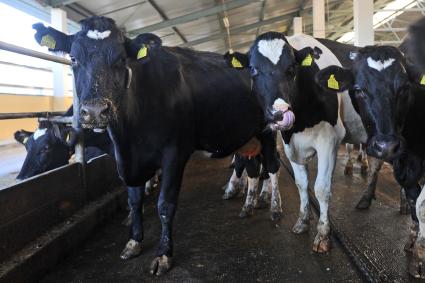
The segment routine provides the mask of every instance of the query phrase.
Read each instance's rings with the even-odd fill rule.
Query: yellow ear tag
[[[420,83],[421,85],[425,85],[425,75],[422,75],[422,77]]]
[[[243,67],[240,61],[235,57],[233,57],[231,61],[232,66],[235,68],[241,68]]]
[[[148,50],[146,46],[144,44],[143,47],[139,49],[138,53],[137,54],[137,59],[141,59],[147,56],[147,52]]]
[[[25,137],[23,141],[23,144],[26,144],[29,138],[27,137]]]
[[[40,45],[48,47],[50,49],[54,49],[56,45],[56,42],[54,38],[48,34],[45,34],[41,39]]]
[[[335,78],[334,74],[331,74],[328,80],[328,88],[332,89],[339,90],[339,85],[338,81]]]
[[[312,54],[308,54],[303,60],[301,64],[301,66],[311,66],[313,61],[313,59],[311,55]]]

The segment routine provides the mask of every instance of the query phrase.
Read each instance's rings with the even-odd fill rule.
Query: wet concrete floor
[[[292,179],[285,170],[281,170],[280,187],[283,198],[284,217],[278,224],[270,222],[268,210],[256,210],[254,217],[247,219],[240,219],[238,215],[243,202],[242,198],[226,201],[221,199],[222,187],[231,175],[231,170],[227,168],[229,160],[213,160],[198,157],[193,157],[187,167],[174,225],[174,235],[175,245],[173,269],[160,279],[149,275],[147,269],[154,256],[160,233],[160,224],[154,209],[148,209],[145,218],[145,244],[143,254],[137,258],[127,261],[121,261],[119,255],[127,240],[127,228],[120,224],[127,214],[123,212],[118,214],[106,224],[82,246],[46,275],[42,282],[144,282],[149,281],[182,282],[339,282],[361,282],[361,276],[334,238],[332,253],[320,255],[311,252],[317,218],[312,219],[311,232],[303,235],[294,235],[291,231],[298,214],[299,199],[297,190]],[[389,214],[397,216],[396,206],[389,208]]]

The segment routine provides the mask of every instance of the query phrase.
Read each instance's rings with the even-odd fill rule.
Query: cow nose
[[[391,160],[397,157],[398,157],[401,152],[401,142],[398,138],[394,138],[389,140],[387,139],[383,140],[381,139],[377,139],[373,142],[372,146],[378,158],[382,158],[386,160]]]
[[[109,113],[111,109],[110,104],[108,103],[103,103],[101,104],[83,104],[80,109],[80,119],[85,122],[89,122],[95,120],[105,120],[109,117]]]

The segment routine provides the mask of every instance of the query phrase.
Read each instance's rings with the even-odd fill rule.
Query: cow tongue
[[[295,121],[295,117],[294,113],[290,110],[287,110],[283,115],[283,119],[279,121],[276,122],[276,123],[281,130],[289,130],[293,125]]]

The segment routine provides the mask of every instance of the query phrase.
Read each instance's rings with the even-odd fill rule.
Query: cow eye
[[[255,67],[251,66],[250,67],[250,73],[252,77],[254,77],[258,75],[258,71]]]
[[[78,65],[78,61],[77,60],[74,56],[70,56],[71,61],[71,65],[72,67],[76,67]]]
[[[366,96],[364,90],[362,90],[359,86],[355,85],[357,86],[354,86],[354,90],[356,97],[365,98]]]

